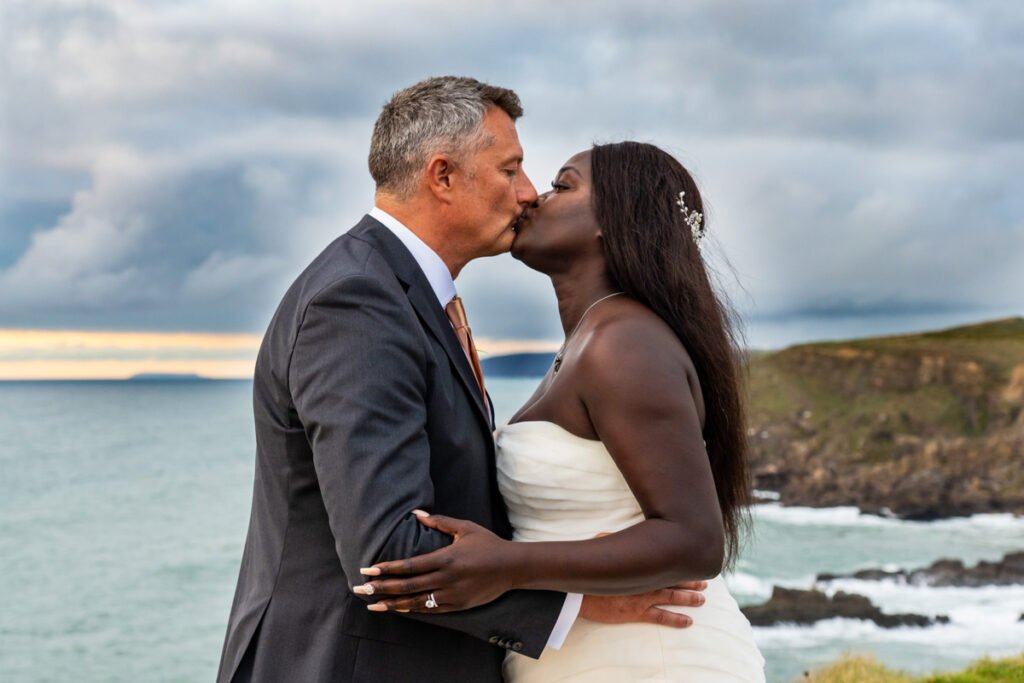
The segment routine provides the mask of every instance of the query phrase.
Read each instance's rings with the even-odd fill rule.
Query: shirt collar
[[[441,306],[445,307],[457,294],[454,281],[448,268],[441,258],[411,230],[394,217],[378,207],[374,206],[368,214],[390,230],[403,244],[411,254],[426,277]]]

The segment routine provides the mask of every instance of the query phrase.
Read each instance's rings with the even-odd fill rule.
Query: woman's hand
[[[487,529],[470,521],[429,514],[418,510],[414,513],[423,525],[453,536],[455,540],[451,545],[427,554],[407,559],[380,563],[360,571],[366,576],[377,577],[353,589],[357,594],[399,596],[384,599],[367,607],[372,611],[439,613],[463,610],[491,602],[512,588],[515,571],[511,550],[511,542],[503,540]],[[432,594],[437,607],[427,608],[426,603]]]

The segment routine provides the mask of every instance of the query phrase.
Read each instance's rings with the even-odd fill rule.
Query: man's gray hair
[[[447,153],[457,159],[473,149],[486,146],[488,139],[482,129],[482,121],[489,108],[497,107],[506,112],[514,122],[524,113],[518,95],[512,90],[491,85],[466,77],[445,76],[427,79],[396,93],[384,107],[375,124],[369,154],[369,168],[378,190],[406,200],[413,194],[418,176],[430,156],[439,153]]]

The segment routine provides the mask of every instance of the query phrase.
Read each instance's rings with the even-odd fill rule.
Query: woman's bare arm
[[[375,592],[416,597],[385,602],[392,608],[419,609],[419,594],[437,592],[439,603],[458,610],[481,604],[512,588],[549,589],[600,595],[634,594],[715,576],[720,571],[724,553],[724,533],[713,479],[701,435],[696,378],[688,356],[671,330],[654,315],[631,312],[602,321],[583,340],[574,360],[573,389],[599,437],[609,451],[639,503],[646,520],[621,532],[585,541],[510,543],[469,522],[434,516],[422,519],[424,524],[456,535],[456,543],[426,556],[377,565],[381,576],[402,577],[370,581]]]

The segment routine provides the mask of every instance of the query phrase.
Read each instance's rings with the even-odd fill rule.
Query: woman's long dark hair
[[[687,210],[705,213],[696,182],[676,159],[654,145],[629,141],[595,146],[591,150],[592,202],[602,232],[604,251],[614,285],[658,314],[673,330],[689,354],[696,369],[705,406],[704,436],[725,529],[725,567],[732,567],[738,553],[740,536],[747,527],[750,487],[743,400],[740,379],[741,356],[729,306],[715,292],[697,244],[677,202],[681,191],[685,192]]]

